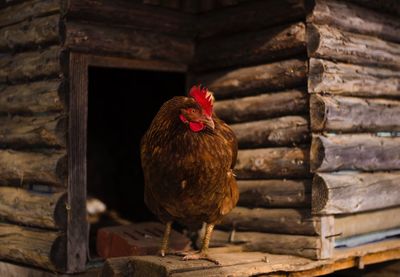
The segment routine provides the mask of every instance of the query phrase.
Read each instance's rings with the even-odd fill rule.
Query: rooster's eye
[[[196,113],[196,110],[194,109],[190,109],[191,114],[192,113]]]

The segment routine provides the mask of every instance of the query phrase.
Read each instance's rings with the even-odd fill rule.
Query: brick
[[[143,223],[137,223],[130,225],[107,227],[99,229],[97,235],[97,253],[103,258],[143,255],[154,255],[158,253],[165,227],[163,224],[155,222],[147,222]],[[172,230],[170,238],[170,249],[176,251],[189,250],[191,242],[187,237],[176,231]]]

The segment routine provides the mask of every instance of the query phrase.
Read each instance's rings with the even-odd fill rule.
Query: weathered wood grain
[[[106,23],[107,25],[124,26],[140,30],[166,34],[177,36],[192,38],[196,35],[196,29],[193,16],[180,12],[153,6],[148,6],[136,1],[95,0],[71,0],[66,10],[67,19],[74,21],[84,20],[93,22]]]
[[[0,117],[0,147],[18,148],[47,147],[66,147],[67,122],[65,116],[59,115],[52,115],[50,116],[44,116],[22,117],[18,116],[10,117]]]
[[[59,79],[53,79],[53,80],[33,82],[24,84],[14,85],[0,85],[0,113],[15,114],[26,114],[31,115],[35,113],[60,112],[64,110],[65,108],[63,81]]]
[[[309,149],[295,148],[282,147],[278,148],[266,148],[262,149],[240,150],[238,153],[238,159],[234,170],[237,175],[238,179],[254,179],[277,178],[287,178],[291,177],[300,178],[310,176],[309,165]]]
[[[304,89],[295,89],[286,91],[278,92],[266,93],[254,96],[250,96],[236,99],[231,99],[216,101],[214,108],[215,113],[223,120],[229,123],[235,123],[258,120],[273,117],[306,113],[308,108],[308,96]]]
[[[53,46],[44,50],[26,52],[13,55],[9,54],[0,56],[0,82],[4,83],[5,82],[15,83],[21,81],[33,80],[33,79],[54,77],[61,74],[60,57],[60,50],[59,46]]]
[[[329,0],[316,0],[313,11],[307,16],[307,21],[315,24],[333,26],[345,31],[368,35],[374,37],[378,37],[388,41],[400,42],[400,21],[397,17],[389,15],[382,15],[382,13],[350,3],[346,1]]]
[[[353,213],[400,205],[400,185],[399,180],[400,176],[400,172],[383,172],[369,173],[347,172],[341,173],[317,173],[314,177],[312,188],[312,209],[313,213],[322,214],[342,214]]]
[[[270,1],[251,1],[232,7],[215,11],[201,15],[198,19],[198,34],[199,38],[203,38],[225,34],[240,32],[245,32],[249,30],[262,29],[271,26],[283,25],[285,23],[299,21],[305,17],[306,12],[304,2],[297,0],[292,1],[288,0],[274,0]]]
[[[221,228],[231,230],[253,231],[286,234],[309,235],[317,235],[318,226],[317,219],[314,219],[308,209],[267,209],[257,208],[251,209],[243,207],[236,207],[222,219],[217,228]]]
[[[340,30],[336,28],[325,25],[307,24],[307,50],[310,57],[317,58],[323,58],[355,64],[364,65],[378,65],[376,66],[398,69],[400,68],[400,49],[397,44],[385,41],[378,38],[365,35],[356,34]]]
[[[238,184],[240,195],[238,205],[248,207],[286,208],[301,207],[311,207],[311,180],[300,180],[274,179],[272,180],[239,180]]]
[[[309,122],[307,118],[303,116],[287,116],[278,118],[245,123],[234,124],[230,125],[237,137],[239,146],[241,149],[248,148],[257,148],[268,146],[293,146],[305,143],[309,141],[310,137]]]
[[[400,15],[400,3],[396,0],[387,0],[383,1],[377,0],[350,0],[353,2],[377,11],[382,12],[383,12],[385,16],[387,12],[388,13],[396,15]]]
[[[313,92],[318,93],[323,92],[338,95],[343,95],[363,97],[400,97],[400,74],[397,70],[393,70],[375,67],[370,67],[341,63],[337,63],[325,60],[310,58],[310,69],[308,81],[308,86],[309,92]]]
[[[201,71],[226,67],[235,65],[258,64],[285,58],[303,53],[306,53],[305,38],[305,24],[300,22],[271,28],[266,30],[242,33],[226,37],[219,37],[201,40],[196,44],[195,63],[192,67],[194,71]]]
[[[341,234],[335,238],[341,239],[359,235],[382,231],[400,227],[400,207],[394,207],[392,208],[377,210],[366,212],[347,215],[339,215],[335,216],[334,225],[335,234]]]
[[[60,192],[48,194],[49,193],[37,193],[20,188],[10,187],[0,187],[0,217],[1,217],[9,221],[43,228],[62,229],[66,228],[67,217],[66,196],[66,192]]]
[[[244,251],[258,251],[276,254],[295,255],[315,259],[319,258],[319,254],[321,246],[318,236],[306,236],[298,235],[276,234],[270,233],[250,232],[236,231],[233,235],[232,233],[220,230],[214,230],[212,234],[211,243],[211,247],[221,245],[225,245],[229,243],[233,243],[240,244]]]
[[[297,59],[292,59],[268,64],[218,72],[197,76],[197,82],[206,85],[214,94],[217,99],[238,96],[249,95],[274,90],[287,89],[301,86],[305,84],[306,80],[307,64],[305,61]]]
[[[369,131],[371,132],[384,131],[388,132],[393,131],[400,131],[400,101],[383,99],[367,99],[351,97],[333,96],[323,96],[316,94],[312,94],[310,100],[310,109],[311,129],[317,132],[322,131],[345,132],[362,132]]]
[[[18,24],[6,27],[0,29],[0,50],[6,51],[10,49],[23,48],[32,48],[33,46],[38,47],[43,45],[47,45],[59,42],[59,14],[50,16],[38,18],[31,21],[24,21]]]
[[[66,155],[65,151],[51,151],[47,153],[24,152],[9,150],[0,150],[0,183],[6,185],[17,185],[35,183],[41,183],[56,186],[65,186],[66,164]]]
[[[0,258],[3,259],[39,267],[55,271],[63,271],[65,268],[65,249],[64,240],[59,232],[41,230],[2,223],[0,223]]]
[[[331,136],[315,135],[312,139],[310,164],[312,172],[329,172],[341,170],[355,170],[368,171],[393,170],[400,169],[400,137],[381,137],[369,134],[357,134],[353,135],[343,135]]]
[[[57,13],[60,9],[60,2],[57,0],[33,0],[29,1],[23,1],[22,3],[14,5],[0,9],[0,27],[1,27],[17,23],[27,19],[34,18],[46,15],[51,14]]]
[[[90,24],[83,22],[70,22],[66,27],[65,47],[82,52],[93,53],[104,53],[110,55],[117,55],[148,60],[166,60],[176,62],[189,62],[194,54],[194,46],[191,39],[177,37],[175,36],[148,32],[129,28],[115,27],[111,27],[106,25]]]

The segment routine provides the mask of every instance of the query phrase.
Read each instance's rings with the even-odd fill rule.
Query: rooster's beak
[[[204,124],[212,130],[214,130],[215,126],[214,119],[213,121],[212,117],[205,117],[203,121]]]

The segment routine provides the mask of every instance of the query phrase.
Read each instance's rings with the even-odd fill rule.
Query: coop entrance
[[[92,218],[91,235],[91,253],[95,252],[93,248],[97,229],[101,227],[118,224],[122,221],[138,222],[155,220],[154,216],[148,210],[143,200],[143,178],[140,160],[140,140],[160,107],[165,101],[178,94],[183,94],[185,90],[185,75],[181,73],[158,71],[95,67],[89,67],[88,82],[88,114],[87,137],[87,189],[88,199],[94,198],[104,202],[108,210],[100,216]]]

